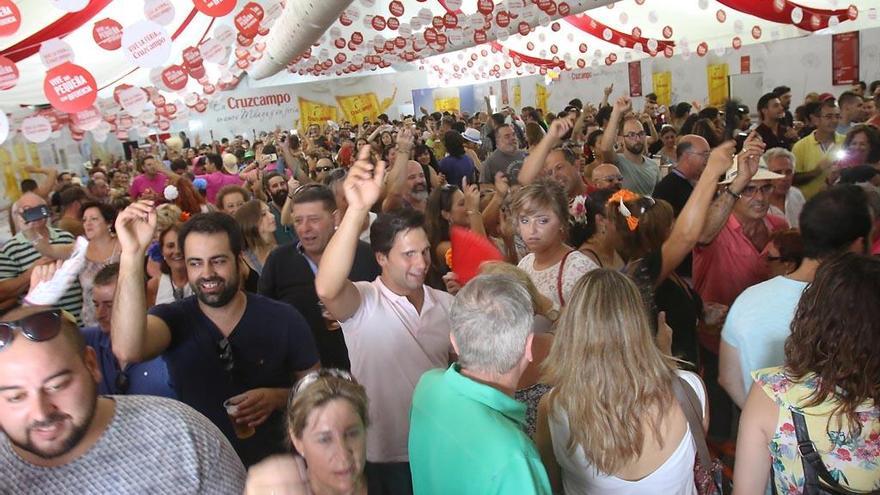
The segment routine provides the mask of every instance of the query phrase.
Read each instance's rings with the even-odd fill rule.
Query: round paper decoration
[[[233,11],[236,5],[236,0],[193,0],[195,8],[202,13],[212,17],[221,17],[226,15]]]
[[[46,141],[52,133],[52,127],[48,119],[42,116],[32,116],[24,119],[21,126],[21,130],[25,138],[30,141],[36,143],[40,143]]]
[[[123,89],[118,92],[118,97],[121,107],[128,113],[133,116],[139,116],[143,111],[148,99],[146,92],[138,87],[129,87]]]
[[[39,52],[42,63],[49,69],[65,63],[74,61],[74,54],[72,49],[68,43],[58,38],[53,38],[42,43]]]
[[[11,0],[0,0],[0,37],[9,36],[17,32],[21,24],[21,14],[16,4]]]
[[[102,120],[102,115],[99,109],[93,106],[76,113],[72,114],[72,121],[75,125],[83,130],[88,131],[95,129]]]
[[[173,21],[175,14],[175,9],[170,0],[146,0],[144,7],[144,17],[161,25],[167,25]]]
[[[187,71],[181,65],[171,65],[162,71],[162,81],[167,88],[173,91],[178,91],[182,89],[186,86],[188,79]]]
[[[49,102],[55,109],[69,113],[76,113],[92,106],[95,102],[97,95],[97,83],[89,71],[82,67],[69,62],[67,62],[49,70],[46,75],[44,82],[44,93]]]
[[[7,90],[12,88],[17,84],[19,77],[19,72],[15,63],[11,60],[4,56],[0,56],[0,90]]]
[[[164,27],[152,21],[142,20],[123,29],[122,44],[127,59],[133,64],[137,66],[151,68],[163,65],[170,55],[171,51],[171,39]]]
[[[109,18],[105,18],[95,23],[92,32],[93,38],[98,45],[102,48],[109,51],[117,50],[121,47],[123,27],[119,22]]]

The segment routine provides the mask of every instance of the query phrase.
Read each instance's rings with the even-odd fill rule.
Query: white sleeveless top
[[[172,284],[170,275],[162,273],[160,276],[157,291],[155,305],[170,303],[175,302],[174,292],[174,288]],[[182,292],[184,298],[192,295],[193,293],[192,289],[188,283],[184,285]]]
[[[570,436],[570,432],[567,415],[559,411],[555,411],[550,415],[549,422],[554,453],[562,471],[564,491],[567,495],[605,494],[624,495],[658,494],[681,495],[697,495],[693,471],[696,453],[693,437],[689,427],[677,448],[667,460],[652,473],[637,481],[628,481],[599,472],[586,458],[581,447],[577,447],[574,457],[569,454],[566,447]],[[695,391],[705,411],[706,393],[697,374],[685,371],[677,371],[678,375],[684,379]]]

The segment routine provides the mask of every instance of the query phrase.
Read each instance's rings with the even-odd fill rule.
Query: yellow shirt
[[[795,169],[795,173],[800,173],[809,172],[815,170],[823,159],[840,148],[846,136],[838,134],[834,135],[835,144],[824,150],[815,137],[815,131],[795,143],[791,149],[796,158]],[[799,187],[804,196],[809,199],[821,190],[824,186],[826,181],[827,173],[823,173],[811,181]]]

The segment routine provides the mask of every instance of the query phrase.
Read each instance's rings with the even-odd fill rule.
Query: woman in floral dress
[[[799,451],[794,419],[802,416],[809,436],[830,479],[845,489],[862,493],[880,489],[880,331],[880,259],[854,254],[846,254],[840,258],[824,261],[818,270],[814,282],[804,291],[791,326],[792,332],[785,345],[785,366],[762,369],[754,373],[756,385],[752,387],[740,423],[733,494],[763,493],[772,469],[777,494],[784,495],[805,493],[805,484],[810,483]]]

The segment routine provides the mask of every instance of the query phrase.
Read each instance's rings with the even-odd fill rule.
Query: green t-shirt
[[[635,163],[627,159],[622,153],[616,155],[615,165],[619,168],[623,177],[623,187],[642,196],[652,195],[656,184],[661,180],[659,166],[657,162],[649,158],[645,157],[642,163]]]
[[[415,495],[437,494],[478,495],[505,494],[552,494],[548,478],[534,443],[524,432],[526,405],[492,387],[474,381],[460,374],[459,364],[455,364],[445,371],[437,369],[426,372],[421,378],[414,392],[410,416],[409,453]]]

